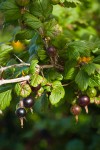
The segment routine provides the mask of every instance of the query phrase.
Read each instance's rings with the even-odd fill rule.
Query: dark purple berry
[[[73,105],[70,109],[70,111],[73,115],[78,116],[79,115],[81,111],[81,107],[77,105]]]
[[[26,116],[26,110],[23,108],[18,108],[15,113],[16,113],[16,115],[20,118],[22,118]]]
[[[47,50],[48,54],[53,55],[57,54],[56,53],[56,50],[54,46],[50,46]]]
[[[32,87],[31,85],[31,88],[33,92],[37,92],[41,87],[41,84],[40,84],[36,87]]]
[[[24,107],[29,108],[31,108],[33,106],[34,102],[31,96],[28,97],[23,99],[23,101]]]
[[[79,105],[84,107],[88,105],[89,105],[90,101],[90,98],[86,95],[82,95],[84,96],[80,96],[78,99],[78,101]]]

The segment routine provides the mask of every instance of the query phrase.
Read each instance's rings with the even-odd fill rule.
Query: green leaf
[[[94,74],[94,73],[96,69],[96,67],[94,63],[87,63],[89,64],[85,64],[82,68],[85,72],[87,72],[88,75]]]
[[[15,93],[19,96],[20,96],[21,88],[20,82],[19,84],[18,82],[15,86],[14,91],[15,89]]]
[[[87,89],[89,82],[89,75],[85,72],[82,70],[80,70],[77,75],[75,79],[75,81],[78,85],[78,87],[81,88],[79,89],[83,91]]]
[[[12,73],[11,76],[9,75],[10,78],[11,78],[11,76],[14,78],[22,76],[22,73],[24,73],[24,75],[27,75],[29,73],[29,68],[25,66],[22,67],[16,67],[16,68],[13,68],[13,70],[12,70],[13,72],[11,72]],[[7,73],[9,73],[9,72],[6,72],[7,75],[8,77],[8,74]],[[9,71],[9,70],[8,70]]]
[[[8,0],[6,1],[1,3],[0,8],[0,9],[3,13],[5,15],[6,21],[16,20],[20,18],[21,16],[20,10],[18,6],[17,6],[15,1],[13,0]]]
[[[50,96],[49,99],[52,105],[56,105],[59,101],[60,103],[60,100],[64,97],[65,93],[64,88],[63,89],[62,85],[57,85],[59,86],[55,86],[52,91]]]
[[[100,39],[96,37],[93,36],[90,40],[90,45],[92,52],[93,53],[99,55],[100,55]]]
[[[44,24],[44,29],[45,35],[49,37],[54,38],[55,35],[55,37],[60,33],[59,26],[60,25],[58,25],[56,20],[54,18],[46,22],[44,22],[43,26]]]
[[[46,93],[44,93],[40,96],[42,97],[39,97],[36,101],[34,105],[34,108],[33,108],[35,112],[41,113],[42,112],[46,112],[48,110],[48,106],[49,102],[48,104],[48,99],[46,95]]]
[[[40,60],[45,60],[47,57],[46,51],[44,50],[38,50],[37,53]]]
[[[96,70],[100,75],[100,64],[95,64]]]
[[[12,46],[7,45],[5,44],[1,44],[0,47],[0,65],[2,65],[6,63],[9,59],[10,57],[10,53],[13,49]]]
[[[30,82],[31,86],[36,87],[41,83],[42,83],[43,79],[43,77],[37,74],[35,74],[31,76],[31,81]]]
[[[42,80],[41,86],[43,86],[47,85],[48,81],[47,79],[43,77],[43,82]]]
[[[75,138],[73,139],[66,144],[66,146],[65,150],[84,150],[84,146],[85,148],[84,143],[81,139]]]
[[[100,86],[100,84],[97,83],[99,82],[91,78],[89,80],[89,86],[91,87]]]
[[[50,4],[50,0],[34,0],[31,5],[30,8],[30,12],[35,16],[40,18],[41,19],[48,18],[50,16],[53,9],[52,5]]]
[[[44,90],[48,91],[46,92],[51,92],[51,86],[46,86],[48,85],[44,86]]]
[[[66,62],[64,72],[64,79],[66,80],[73,79],[75,76],[77,71],[75,67],[77,64],[77,62],[75,61],[71,61],[73,60]]]
[[[7,90],[7,91],[0,93],[0,110],[3,110],[10,105],[10,102],[12,98],[11,94],[12,90]]]
[[[33,30],[25,29],[27,30],[22,30],[18,32],[15,36],[15,39],[18,40],[31,39],[33,37],[34,33],[34,31]]]
[[[93,49],[92,47],[92,51],[95,55],[96,54],[100,55],[100,45],[98,48],[97,46],[96,44],[96,48]]]
[[[73,7],[71,8],[78,6],[76,5],[80,4],[82,3],[78,0],[65,0],[64,5],[67,7]]]
[[[71,105],[74,100],[76,96],[75,97],[75,92],[73,87],[71,86],[67,86],[69,87],[65,87],[65,98],[63,99],[66,99],[66,102],[70,103]]]
[[[61,80],[63,79],[63,75],[56,71],[57,70],[51,69],[48,71],[47,78],[48,81]]]
[[[44,88],[42,87],[38,90],[37,95],[41,96],[43,94],[44,90]]]
[[[98,74],[97,76],[95,75],[89,79],[89,86],[92,87],[96,87],[94,86],[99,87],[100,87],[100,76]]]
[[[29,69],[31,74],[34,74],[36,71],[36,67],[38,63],[38,60],[36,59],[34,60],[32,60],[30,66],[30,68]]]
[[[62,86],[62,83],[59,81],[54,81],[52,84],[53,89],[54,88],[58,86]]]
[[[15,86],[15,91],[17,95],[23,97],[24,98],[30,95],[31,91],[31,89],[29,85],[30,84],[23,84],[17,83]]]
[[[0,88],[0,93],[7,91],[12,89],[14,85],[12,84],[4,84],[6,85],[1,85]]]
[[[100,64],[100,55],[96,57],[93,59],[94,64],[95,63]]]
[[[31,91],[31,89],[29,85],[30,84],[24,84],[26,85],[22,85],[20,93],[20,96],[24,98],[30,95]]]
[[[78,57],[86,56],[86,57],[90,56],[90,50],[87,42],[85,41],[73,41],[75,42],[70,42],[67,46],[67,57],[70,59],[78,59]]]
[[[75,75],[76,71],[76,69],[75,68],[71,68],[68,70],[67,71],[65,75],[65,80],[73,79]]]
[[[68,47],[66,54],[66,56],[70,59],[68,60],[74,59],[72,60],[76,59],[74,60],[78,59],[79,56],[80,58],[80,53],[75,49],[72,47]]]
[[[42,26],[42,22],[36,17],[31,14],[27,13],[25,14],[23,15],[25,16],[23,16],[25,24],[33,29],[37,29],[41,27]]]

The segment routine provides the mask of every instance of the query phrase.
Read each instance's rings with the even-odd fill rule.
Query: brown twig
[[[19,64],[15,64],[10,66],[2,67],[0,68],[0,72],[2,72],[8,69],[16,67],[29,66],[31,65],[28,63],[21,63]]]
[[[13,79],[1,79],[0,81],[0,85],[8,84],[11,83],[15,83],[19,82],[26,81],[30,80],[30,75],[28,75],[26,76]],[[29,68],[30,64],[29,63],[25,63],[23,62],[19,64],[15,64],[10,66],[2,67],[0,68],[0,72],[2,72],[8,69],[16,67],[28,66]],[[53,66],[55,65],[38,65],[36,66],[39,70],[43,69],[54,68],[60,69],[58,70],[64,69],[63,66],[57,65]]]
[[[30,75],[28,75],[26,76],[13,79],[4,79],[0,80],[0,85],[8,84],[11,83],[15,83],[24,81],[28,81],[30,79]]]

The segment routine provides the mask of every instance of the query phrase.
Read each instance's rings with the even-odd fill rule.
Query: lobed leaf
[[[30,84],[23,84],[17,83],[15,86],[15,91],[17,95],[23,97],[24,98],[30,95],[31,91],[31,89],[29,85]]]
[[[17,6],[15,1],[13,0],[9,0],[2,2],[0,5],[0,10],[4,13],[6,20],[7,21],[16,20],[20,18],[21,16],[20,10],[18,6]]]
[[[76,61],[71,61],[73,60],[66,62],[64,72],[64,79],[66,80],[73,79],[75,76],[77,72],[76,68],[75,67],[77,63]]]
[[[49,17],[50,16],[53,9],[52,5],[50,4],[50,0],[34,0],[31,5],[30,8],[30,12],[35,16],[41,18],[39,19],[44,19]]]
[[[46,51],[44,50],[38,50],[37,52],[38,56],[41,61],[46,59],[47,57]]]
[[[47,78],[48,81],[61,80],[63,79],[63,75],[55,70],[53,69],[51,69],[48,71]]]
[[[10,46],[6,44],[1,44],[0,47],[0,65],[2,65],[6,63],[9,59],[10,57],[10,53],[13,49],[12,46]]]
[[[93,59],[93,62],[99,64],[100,64],[100,55],[99,55]]]
[[[94,86],[99,87],[100,87],[100,74],[99,74],[92,76],[89,80],[89,86],[92,87],[96,87]]]
[[[34,31],[33,30],[25,29],[27,30],[22,30],[18,32],[15,36],[15,39],[18,40],[31,39],[33,37],[34,33]]]
[[[36,71],[36,67],[38,63],[38,60],[36,59],[34,60],[32,60],[30,66],[30,68],[29,69],[31,74],[34,74]]]
[[[75,81],[78,85],[78,87],[81,88],[79,89],[83,91],[86,90],[89,84],[89,75],[85,72],[82,70],[80,70],[76,76]]]
[[[25,24],[33,29],[37,29],[41,27],[42,26],[42,22],[36,17],[31,14],[27,13],[26,14],[25,13],[23,17]]]
[[[62,85],[57,85],[59,86],[54,87],[49,98],[50,101],[52,105],[56,105],[59,101],[60,103],[60,100],[64,97],[65,93],[64,88],[63,89]]]
[[[60,103],[60,100],[64,97],[65,93],[64,89],[61,82],[59,81],[54,81],[52,84],[52,88],[53,88],[51,92],[51,94],[49,98],[50,101],[52,105],[56,105],[59,101]]]
[[[3,110],[10,105],[10,102],[12,98],[12,95],[11,97],[12,90],[11,89],[6,91],[5,91],[1,93],[0,94],[0,110]]]
[[[48,100],[48,99],[46,95],[46,93],[43,93],[36,101],[34,105],[34,111],[39,113],[40,112],[46,112],[48,109],[48,103],[49,105]]]
[[[43,77],[37,74],[33,74],[35,75],[31,76],[31,81],[30,82],[31,86],[36,87],[40,84],[42,83],[43,79]]]
[[[87,63],[89,64],[85,64],[82,68],[85,72],[87,72],[88,75],[94,74],[94,73],[96,69],[96,67],[94,63]]]
[[[80,4],[82,3],[78,0],[65,0],[64,5],[67,7],[73,7],[71,8],[78,6],[76,5]]]
[[[21,86],[20,96],[24,98],[30,95],[31,91],[31,89],[29,85],[30,84],[26,84]]]

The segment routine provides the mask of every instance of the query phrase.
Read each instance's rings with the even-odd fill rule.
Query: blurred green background
[[[76,125],[74,117],[70,114],[69,109],[67,105],[61,104],[63,106],[53,107],[47,112],[41,110],[40,104],[37,104],[39,108],[37,112],[32,114],[29,112],[26,118],[23,130],[20,127],[20,123],[18,119],[15,115],[15,109],[17,102],[16,98],[11,102],[11,106],[4,112],[4,115],[0,115],[0,150],[62,150],[100,150],[100,107],[95,105],[89,105],[89,114],[86,114],[84,109],[79,117],[79,121]],[[76,8],[67,8],[65,9],[59,6],[54,6],[53,14],[63,29],[66,36],[67,37],[73,40],[76,39],[87,39],[93,35],[99,38],[100,36],[100,7],[99,0],[92,1],[90,0],[84,0],[82,5]],[[0,14],[0,42],[7,42],[11,39],[13,27],[12,26],[3,28],[3,22],[4,20],[2,14]]]

